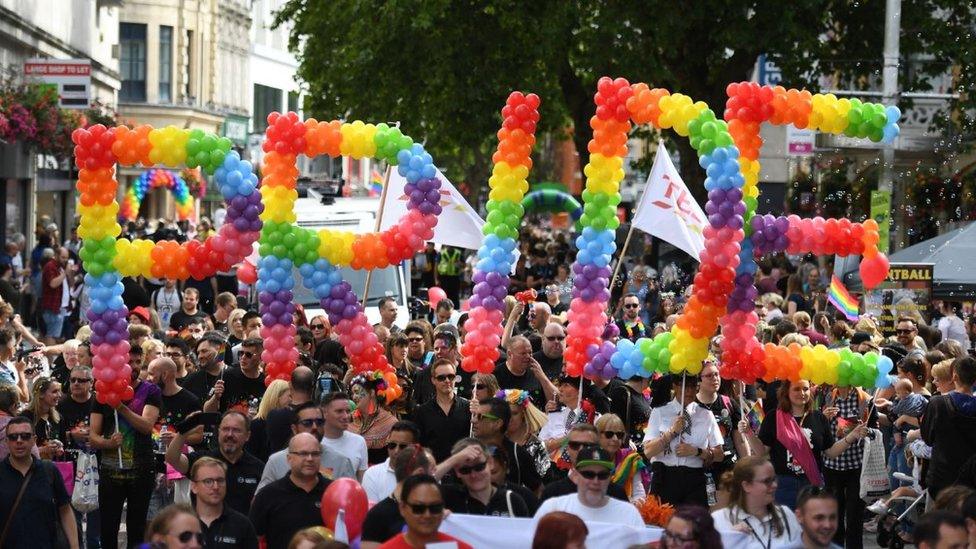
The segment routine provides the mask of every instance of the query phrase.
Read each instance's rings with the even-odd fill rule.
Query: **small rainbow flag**
[[[383,186],[383,178],[379,172],[373,167],[371,174],[370,186],[369,191],[369,196],[379,196],[382,194]]]
[[[858,300],[852,296],[837,276],[833,274],[827,297],[828,302],[832,304],[848,318],[848,320],[855,321],[859,318],[859,309]]]
[[[758,433],[765,416],[761,401],[759,400],[753,402],[747,413],[747,418],[753,432]]]

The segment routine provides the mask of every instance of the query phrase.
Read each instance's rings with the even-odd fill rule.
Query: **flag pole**
[[[388,164],[384,177],[383,188],[381,192],[380,202],[375,225],[374,232],[379,232],[381,225],[387,196],[389,187],[389,182],[392,170],[392,166]],[[362,306],[365,309],[371,282],[373,269],[367,270],[364,289],[362,297]]]
[[[631,220],[631,224],[616,264],[609,285],[609,290],[612,294],[620,270],[626,255],[634,230],[633,220]],[[612,306],[608,305],[608,315],[612,315]]]

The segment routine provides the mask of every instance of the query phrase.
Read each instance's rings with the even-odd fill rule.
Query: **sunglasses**
[[[567,447],[572,450],[577,451],[591,443],[580,441],[573,441],[571,440],[567,442]]]
[[[310,327],[313,330],[325,329],[325,326],[322,324],[311,324]]]
[[[487,461],[468,466],[462,466],[457,469],[457,473],[460,475],[468,475],[474,472],[481,472],[485,470],[487,466]]]
[[[313,419],[302,419],[297,421],[297,423],[305,427],[319,426],[320,427],[324,426],[325,422],[324,418],[317,418]]]
[[[34,433],[8,433],[5,438],[9,441],[29,441],[34,437]]]
[[[606,480],[610,478],[611,472],[606,470],[600,471],[596,471],[589,470],[585,471],[577,471],[582,477],[588,480],[598,479],[601,480]]]
[[[432,515],[439,515],[443,513],[444,509],[444,503],[428,504],[419,504],[407,503],[406,505],[408,506],[413,514],[420,515],[426,514],[428,513]]]
[[[411,337],[407,339],[409,340],[408,341],[412,343],[423,342],[425,338],[421,337]]]
[[[488,389],[488,385],[480,383],[476,383],[472,385],[474,390],[479,390]]]
[[[621,440],[624,440],[626,436],[626,432],[622,431],[603,431],[601,434],[608,439],[617,438]]]
[[[247,351],[240,351],[239,354],[241,357],[248,358],[252,358],[256,356],[256,353]]]
[[[623,307],[627,309],[639,308],[639,304],[625,304]]]
[[[913,329],[898,329],[897,328],[896,333],[900,335],[907,335],[915,332],[915,330]]]
[[[73,383],[81,384],[88,383],[92,381],[90,378],[70,378],[70,382]]]
[[[440,382],[451,381],[452,381],[456,378],[456,374],[442,374],[440,375],[434,376],[434,380],[435,379]]]
[[[409,447],[416,446],[416,444],[408,443],[387,442],[386,447],[388,450],[392,450],[396,449],[401,450],[405,449]]]
[[[195,539],[198,544],[204,545],[205,541],[204,535],[200,532],[184,531],[177,536],[178,540],[182,543],[189,543],[191,539]]]
[[[551,342],[558,341],[562,341],[566,339],[566,337],[564,336],[546,336],[546,339]]]

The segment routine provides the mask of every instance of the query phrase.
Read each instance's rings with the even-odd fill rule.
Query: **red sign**
[[[47,63],[27,62],[24,66],[24,72],[26,75],[41,76],[90,76],[91,68],[90,63],[76,63],[54,62]]]

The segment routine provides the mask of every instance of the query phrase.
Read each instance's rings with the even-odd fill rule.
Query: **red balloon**
[[[428,300],[431,308],[436,309],[438,303],[442,300],[446,298],[446,292],[442,288],[435,286],[428,289]]]
[[[359,537],[368,507],[368,499],[364,490],[360,484],[351,478],[341,478],[332,481],[324,493],[321,500],[321,512],[324,524],[328,528],[334,532],[336,528],[336,522],[339,510],[344,510],[346,531],[350,540]]]
[[[245,284],[252,285],[256,283],[258,278],[256,269],[254,265],[247,261],[245,261],[238,267],[237,274],[239,281]]]
[[[879,252],[872,256],[862,259],[859,269],[863,285],[867,289],[872,289],[882,282],[886,277],[890,267],[888,259],[884,254]]]

